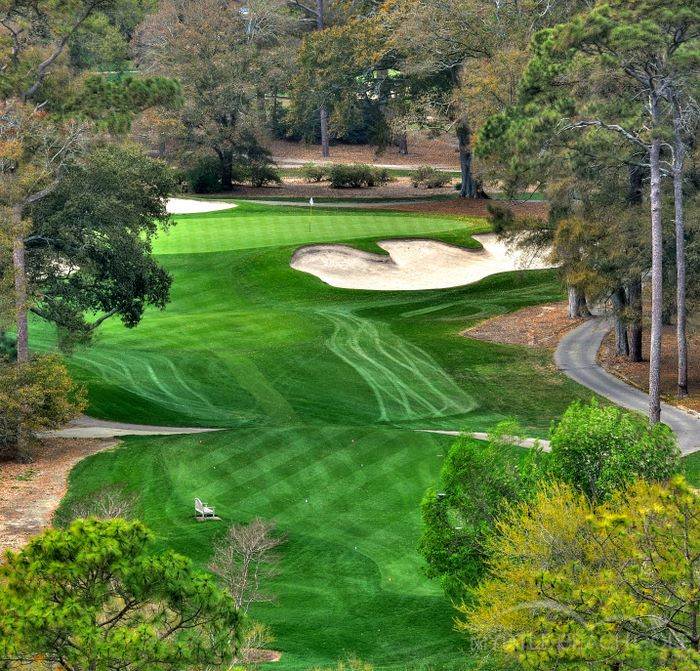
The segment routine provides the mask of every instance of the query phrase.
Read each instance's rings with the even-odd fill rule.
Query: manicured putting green
[[[164,312],[148,311],[140,327],[129,331],[116,322],[105,324],[92,347],[77,350],[68,360],[73,373],[88,386],[91,415],[131,422],[226,427],[231,431],[190,437],[129,439],[121,450],[97,455],[80,465],[72,476],[69,497],[88,493],[108,482],[123,482],[143,494],[143,515],[164,544],[207,564],[213,535],[224,532],[225,524],[199,525],[192,520],[191,501],[196,494],[214,504],[226,520],[246,521],[257,515],[276,519],[289,538],[284,554],[284,573],[277,585],[278,605],[255,608],[254,615],[274,627],[284,669],[327,665],[352,652],[384,668],[470,668],[464,640],[452,631],[452,607],[422,572],[416,544],[420,531],[418,505],[425,489],[434,481],[450,439],[414,431],[425,428],[484,430],[506,417],[516,416],[531,434],[541,436],[572,399],[590,395],[554,370],[549,353],[464,339],[459,332],[482,318],[561,297],[561,289],[551,270],[496,275],[470,287],[420,292],[366,292],[335,289],[288,266],[297,244],[337,240],[372,249],[377,238],[418,234],[469,245],[471,233],[484,230],[484,222],[356,210],[303,210],[240,204],[238,208],[213,215],[186,216],[154,245],[174,279],[172,302]],[[47,349],[55,346],[51,331],[34,328],[34,347]]]
[[[451,231],[456,228],[455,221],[441,216],[430,216],[379,210],[361,210],[317,207],[310,208],[259,205],[241,202],[235,214],[229,210],[195,215],[178,215],[177,220],[181,223],[163,234],[156,243],[155,250],[158,254],[186,254],[259,248],[368,238],[426,236]],[[484,221],[472,217],[463,228],[472,232],[484,230]],[[468,235],[463,238],[468,244]]]

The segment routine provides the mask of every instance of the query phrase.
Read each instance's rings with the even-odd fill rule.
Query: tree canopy
[[[489,540],[489,569],[487,578],[473,593],[477,606],[462,605],[458,626],[487,644],[502,661],[519,663],[524,669],[547,670],[555,668],[577,670],[641,669],[688,670],[700,665],[700,640],[696,626],[700,607],[700,499],[681,477],[666,485],[637,482],[602,505],[591,506],[587,498],[565,485],[544,486],[531,501],[511,506],[497,524],[498,533]]]
[[[33,539],[20,552],[8,552],[0,569],[0,659],[6,662],[28,662],[40,660],[65,671],[86,671],[97,668],[115,670],[129,668],[144,671],[220,665],[233,659],[237,647],[239,620],[232,599],[216,585],[213,577],[195,570],[190,560],[171,552],[154,553],[151,548],[153,534],[140,522],[88,519],[75,521],[65,530],[49,529]]]

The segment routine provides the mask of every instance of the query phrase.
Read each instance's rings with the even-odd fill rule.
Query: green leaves
[[[57,191],[36,206],[32,214],[33,228],[27,237],[28,261],[31,281],[41,296],[33,310],[41,316],[57,324],[67,341],[89,338],[91,332],[104,315],[118,315],[126,326],[133,328],[140,320],[147,305],[164,308],[169,298],[171,277],[151,256],[151,240],[159,228],[168,224],[165,201],[174,186],[172,172],[163,162],[152,159],[136,148],[108,145],[99,147],[69,168]]]
[[[0,456],[24,456],[14,454],[20,427],[25,432],[31,434],[36,431],[58,428],[76,416],[83,410],[85,403],[82,389],[72,382],[65,367],[58,357],[54,355],[35,357],[30,362],[19,364],[4,362],[0,359]]]
[[[552,432],[551,441],[553,466],[556,476],[563,481],[571,484],[593,500],[603,500],[640,478],[652,481],[666,480],[680,470],[680,455],[673,433],[667,426],[660,424],[650,426],[645,418],[612,406],[602,407],[593,399],[589,404],[575,403],[570,406]]]
[[[608,504],[596,506],[564,485],[544,486],[529,504],[509,507],[491,543],[490,575],[476,590],[477,605],[459,608],[465,617],[458,624],[525,669],[548,671],[555,668],[585,671],[625,668],[685,671],[698,668],[696,620],[700,602],[700,499],[680,477],[665,486],[640,481],[614,496]]]
[[[429,490],[422,503],[424,529],[419,548],[428,563],[428,575],[440,578],[447,595],[456,600],[464,598],[466,590],[481,580],[488,555],[485,544],[506,502],[514,502],[527,497],[536,484],[541,460],[539,451],[531,451],[523,462],[512,444],[513,437],[519,434],[519,428],[512,422],[505,422],[498,425],[489,437],[488,444],[462,437],[452,446],[444,462],[439,485],[441,491]]]
[[[237,642],[238,617],[231,598],[217,587],[212,577],[196,571],[189,560],[172,552],[157,554],[149,553],[153,534],[140,522],[88,520],[76,520],[67,530],[49,530],[34,539],[20,552],[7,554],[5,563],[0,568],[0,659],[39,658],[65,669],[120,668],[126,666],[145,671],[156,669],[180,669],[195,665],[217,665],[232,659]]]

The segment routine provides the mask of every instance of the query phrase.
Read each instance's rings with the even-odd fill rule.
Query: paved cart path
[[[648,395],[605,371],[597,362],[597,354],[603,340],[612,327],[612,320],[602,317],[588,320],[567,334],[561,341],[555,353],[555,360],[559,368],[572,379],[621,406],[633,410],[646,413],[648,406]],[[673,430],[677,437],[680,449],[683,454],[689,454],[700,450],[700,416],[662,402],[661,420]]]

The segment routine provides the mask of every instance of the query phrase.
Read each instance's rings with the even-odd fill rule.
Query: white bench
[[[209,507],[207,504],[203,503],[200,498],[195,498],[194,501],[195,512],[195,516],[198,521],[202,521],[208,519],[219,519],[216,515],[213,507]]]

